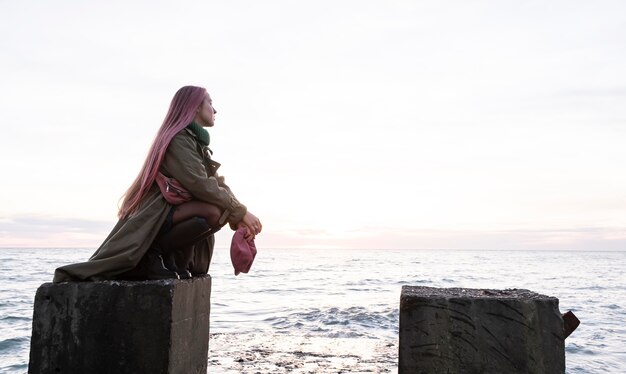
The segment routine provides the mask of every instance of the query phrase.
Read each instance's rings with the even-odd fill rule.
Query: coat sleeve
[[[165,174],[172,177],[177,180],[191,193],[194,198],[217,206],[225,210],[220,219],[220,225],[228,222],[232,224],[239,222],[243,217],[247,211],[245,206],[238,201],[227,186],[222,186],[219,180],[214,176],[208,176],[202,157],[197,150],[197,146],[195,141],[191,136],[181,133],[173,138],[167,150],[163,161],[161,167]]]
[[[223,176],[219,176],[215,171],[214,177],[217,179],[219,186],[227,190],[230,194],[234,196],[230,188],[225,182],[225,178]],[[240,221],[235,221],[231,220],[230,222],[229,220],[229,225],[232,230],[235,231],[237,230],[237,223]]]

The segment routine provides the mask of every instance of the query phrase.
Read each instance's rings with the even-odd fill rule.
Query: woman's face
[[[208,92],[198,109],[195,117],[195,121],[199,124],[205,127],[210,127],[214,126],[214,122],[216,111],[213,107],[211,98]]]

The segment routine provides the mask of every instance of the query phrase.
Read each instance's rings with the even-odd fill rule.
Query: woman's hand
[[[243,227],[247,228],[247,233],[245,239],[249,241],[255,238],[256,235],[262,231],[262,224],[258,218],[248,211],[244,216],[242,220],[237,224],[238,228]]]

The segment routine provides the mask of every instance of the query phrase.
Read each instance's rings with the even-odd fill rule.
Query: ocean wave
[[[0,319],[3,323],[17,323],[28,322],[32,321],[32,317],[28,316],[22,316],[8,315],[10,316],[5,316],[1,318]]]
[[[413,280],[400,280],[395,282],[395,284],[400,285],[407,285],[411,286],[420,285],[432,285],[433,281],[430,279],[415,279]]]
[[[9,351],[13,351],[17,350],[22,349],[23,345],[30,342],[30,336],[19,336],[21,337],[16,337],[5,339],[0,341],[0,352]]]
[[[359,286],[366,285],[379,284],[384,283],[380,280],[382,279],[370,278],[364,278],[366,279],[361,279],[357,281],[351,281],[345,282],[346,287],[347,286]]]
[[[13,372],[18,373],[25,373],[28,368],[28,364],[11,364],[13,365],[3,366],[5,367],[0,367],[0,369],[4,369],[7,370],[7,373]]]
[[[377,331],[383,330],[393,332],[397,332],[399,314],[398,309],[388,308],[378,311],[373,311],[363,307],[349,307],[345,308],[333,307],[327,308],[314,308],[299,312],[295,312],[285,316],[281,316],[269,317],[263,321],[270,323],[274,328],[282,330],[305,330],[310,332],[319,333],[326,337],[360,337],[375,336]]]
[[[611,304],[609,305],[603,305],[603,307],[609,309],[613,310],[617,310],[622,309],[622,307],[616,304]]]
[[[361,287],[359,288],[349,288],[345,291],[354,292],[379,292],[383,290],[385,288],[379,287],[365,288]],[[342,292],[338,294],[344,294],[346,293]]]
[[[583,347],[578,345],[574,343],[570,344],[567,344],[565,348],[566,353],[575,354],[595,355],[598,353],[597,352],[587,347]]]

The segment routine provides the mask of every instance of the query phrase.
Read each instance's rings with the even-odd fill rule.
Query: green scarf
[[[201,126],[194,122],[192,122],[186,127],[189,129],[196,135],[198,139],[204,146],[208,146],[210,141],[210,137],[208,131],[206,130]]]

